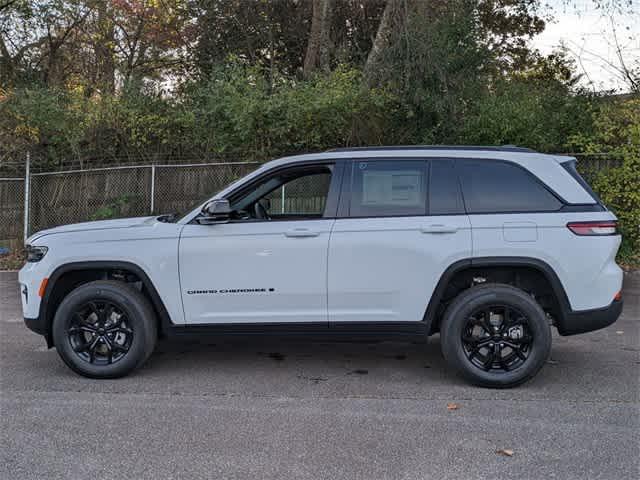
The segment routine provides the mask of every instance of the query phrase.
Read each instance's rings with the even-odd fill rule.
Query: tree
[[[313,14],[311,28],[303,68],[303,74],[305,78],[309,78],[314,71],[319,67],[327,70],[329,66],[330,33],[333,10],[333,0],[313,0]]]
[[[4,83],[12,83],[21,77],[30,78],[34,76],[44,83],[51,86],[63,84],[73,65],[65,62],[65,51],[80,28],[87,19],[93,7],[92,3],[75,0],[46,0],[36,3],[19,0],[6,5],[5,11],[0,21],[0,52],[2,56],[0,63],[3,68],[0,74]]]

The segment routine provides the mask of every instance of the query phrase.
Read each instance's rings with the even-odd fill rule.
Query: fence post
[[[29,234],[29,228],[30,200],[30,152],[27,152],[26,155],[25,176],[24,187],[25,188],[24,195],[24,219],[23,238],[25,245]]]
[[[155,205],[155,183],[156,165],[152,163],[151,168],[151,189],[150,198],[150,213],[153,214]]]
[[[283,184],[281,188],[281,214],[284,214],[285,212],[285,185]]]

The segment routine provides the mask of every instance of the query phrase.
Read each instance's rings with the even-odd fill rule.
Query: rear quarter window
[[[457,168],[462,188],[467,213],[506,213],[529,212],[549,212],[559,210],[564,204],[552,193],[532,174],[523,168],[505,161],[478,159],[461,159],[456,161]]]

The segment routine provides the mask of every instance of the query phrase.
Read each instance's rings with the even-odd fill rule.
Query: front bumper
[[[37,316],[39,317],[33,318],[24,317],[24,322],[28,329],[38,334],[43,336],[46,342],[48,348],[53,348],[53,343],[52,336],[42,316]]]
[[[623,300],[614,300],[609,306],[599,309],[580,311],[572,311],[565,314],[563,319],[556,324],[557,328],[560,335],[566,336],[584,333],[601,329],[613,324],[619,317],[623,308]]]
[[[47,331],[46,327],[45,322],[41,320],[41,317],[29,318],[25,317],[24,320],[26,326],[32,331],[38,334],[43,335],[47,335]]]

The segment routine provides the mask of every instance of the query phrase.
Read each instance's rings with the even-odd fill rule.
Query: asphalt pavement
[[[572,337],[555,336],[551,358],[534,380],[513,390],[492,390],[468,386],[447,367],[441,357],[437,335],[424,344],[398,343],[317,343],[268,340],[161,343],[145,366],[125,379],[103,381],[85,379],[68,370],[54,350],[47,350],[43,339],[25,328],[21,315],[16,273],[0,273],[0,479],[236,479],[551,479],[640,479],[640,273],[625,275],[625,307],[621,319],[605,330]]]

